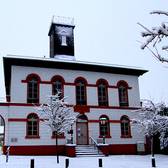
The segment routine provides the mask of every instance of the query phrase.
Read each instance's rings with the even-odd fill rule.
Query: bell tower
[[[48,35],[50,39],[50,58],[66,59],[75,60],[74,51],[74,29],[75,27],[73,18],[61,17],[54,17],[52,21]]]

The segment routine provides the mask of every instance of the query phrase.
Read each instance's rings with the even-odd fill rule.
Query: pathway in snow
[[[60,164],[56,164],[56,157],[54,156],[9,156],[9,161],[7,164],[5,161],[5,157],[4,155],[0,155],[0,168],[30,168],[30,159],[33,158],[35,159],[35,168],[65,168],[65,159],[68,157],[60,157]],[[150,155],[143,156],[133,155],[115,155],[107,157],[102,157],[103,161],[103,168],[151,168],[151,166]],[[78,158],[69,158],[70,163],[69,168],[99,168],[98,165],[98,157],[80,157]],[[166,155],[156,155],[156,160],[157,168],[168,168],[168,156]]]

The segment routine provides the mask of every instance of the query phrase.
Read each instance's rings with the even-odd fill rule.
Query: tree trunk
[[[58,134],[56,130],[56,151],[57,159],[57,163],[59,163],[59,159],[58,146]]]
[[[152,136],[151,139],[151,151],[152,159],[151,157],[152,161],[151,159],[152,163],[152,167],[154,167],[155,168],[156,166],[154,155],[154,145],[153,140],[154,142],[154,136]]]

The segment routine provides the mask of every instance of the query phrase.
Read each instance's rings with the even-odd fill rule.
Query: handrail
[[[100,148],[99,150],[98,144],[94,138],[93,137],[89,137],[91,141],[91,144],[93,144],[95,149],[96,147],[98,151],[98,155],[100,152]]]
[[[97,147],[98,145],[98,144],[94,139],[93,137],[89,137],[91,141],[91,145],[93,141],[93,145]]]

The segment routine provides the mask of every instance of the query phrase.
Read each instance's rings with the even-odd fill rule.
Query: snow
[[[138,113],[137,118],[133,119],[132,120],[132,124],[138,125],[141,131],[146,135],[151,138],[152,138],[159,133],[160,135],[159,137],[160,141],[160,145],[162,149],[167,146],[168,146],[168,138],[167,134],[168,130],[168,108],[163,102],[155,104],[150,100],[143,100],[141,109],[137,110]]]
[[[55,55],[54,58],[62,60],[75,60],[75,56],[63,55]]]
[[[9,156],[9,160],[7,164],[6,161],[5,155],[0,155],[0,168],[26,168],[30,167],[30,160],[33,159],[35,160],[35,168],[44,168],[48,167],[53,168],[57,167],[58,168],[64,168],[65,166],[65,160],[69,157],[60,156],[60,162],[58,165],[56,162],[56,156]],[[150,168],[151,166],[151,159],[150,155],[115,155],[107,157],[102,157],[103,168]],[[75,158],[69,158],[69,166],[68,168],[99,168],[98,163],[99,157],[77,157]],[[156,164],[157,168],[167,168],[168,162],[167,156],[165,155],[156,155]]]
[[[77,64],[90,65],[95,66],[95,65],[104,67],[115,68],[121,68],[126,69],[139,70],[148,71],[141,67],[130,66],[124,65],[113,64],[105,63],[92,62],[84,61],[75,60],[65,59],[48,58],[44,57],[38,57],[30,56],[14,55],[8,55],[3,58],[6,58],[22,59],[25,60],[23,59],[28,60],[32,60],[36,61],[34,60],[45,61],[52,62],[73,63]]]
[[[60,24],[65,25],[75,26],[74,25],[74,18],[61,16],[53,16],[52,23]]]
[[[167,56],[167,53],[166,54],[166,55],[162,56],[162,52],[160,51],[165,50],[167,51],[168,47],[168,46],[162,46],[162,40],[166,39],[168,35],[168,26],[167,22],[162,22],[161,25],[157,25],[156,27],[151,27],[153,28],[149,29],[141,24],[139,23],[138,23],[145,31],[144,30],[141,34],[141,36],[145,38],[145,41],[142,43],[141,48],[142,49],[148,48],[149,50],[159,61],[164,62],[168,62],[168,59],[164,56]],[[149,14],[155,14],[168,16],[168,12],[157,10],[153,11]]]
[[[65,98],[61,98],[61,92],[57,91],[59,92],[55,95],[51,95],[48,100],[47,103],[43,104],[39,107],[36,107],[36,110],[41,113],[41,115],[44,119],[45,124],[49,126],[50,127],[52,131],[56,131],[58,134],[61,133],[65,133],[69,130],[70,130],[76,119],[75,112],[74,114],[68,106],[66,101],[65,103]]]

